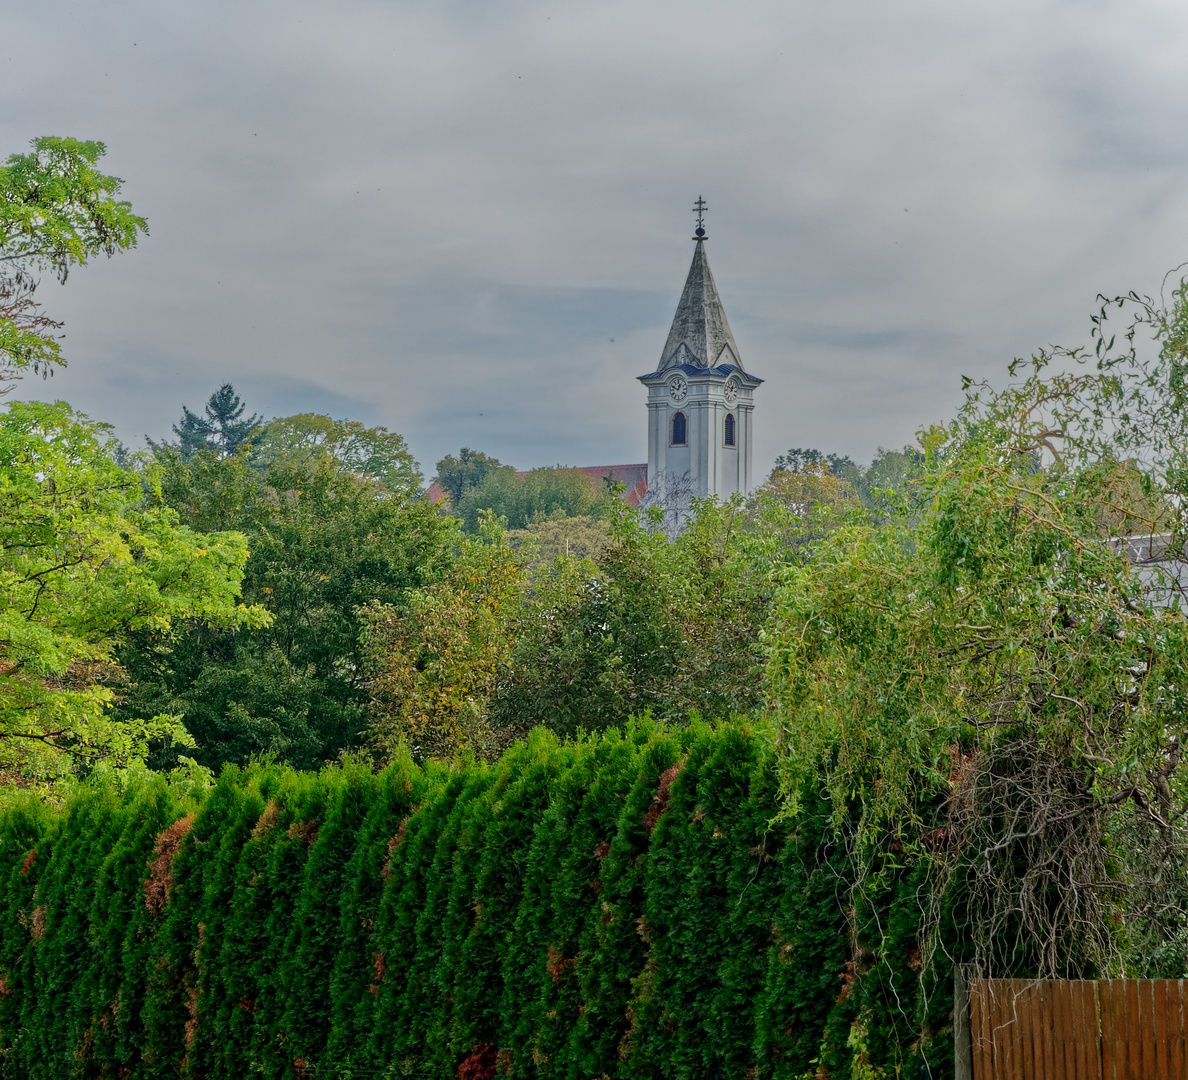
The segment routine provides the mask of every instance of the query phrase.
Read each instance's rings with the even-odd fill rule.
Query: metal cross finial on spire
[[[704,211],[709,208],[700,194],[693,208],[693,212],[697,214],[697,226],[694,239],[700,242],[706,238],[706,232],[704,228]]]

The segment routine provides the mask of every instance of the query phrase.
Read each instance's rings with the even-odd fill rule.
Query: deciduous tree
[[[251,459],[254,466],[261,470],[279,469],[295,473],[312,473],[328,463],[366,482],[381,485],[393,494],[406,497],[419,492],[423,478],[403,436],[382,426],[369,428],[357,421],[339,420],[316,414],[300,414],[272,420],[262,430],[253,445]]]
[[[64,406],[17,402],[0,414],[0,639],[0,772],[10,778],[45,780],[104,762],[124,764],[144,758],[150,739],[193,745],[178,716],[130,711],[116,718],[111,711],[119,678],[115,650],[133,634],[144,633],[166,640],[180,621],[197,618],[225,628],[264,626],[269,618],[261,609],[236,602],[248,549],[244,537],[231,531],[201,535],[182,525],[170,508],[143,505],[142,478],[115,463],[116,443],[109,430]]]
[[[103,143],[42,136],[32,141],[32,153],[11,155],[0,169],[0,388],[28,370],[45,375],[64,362],[56,332],[62,325],[44,314],[34,296],[40,271],[50,270],[64,283],[72,266],[81,266],[100,253],[110,256],[135,246],[140,234],[148,232],[145,219],[133,213],[129,202],[117,198],[123,180],[101,173],[96,165],[107,149]]]
[[[925,956],[945,918],[955,920],[981,970],[999,974],[1079,975],[1179,971],[1188,916],[1183,900],[1188,792],[1183,756],[1188,644],[1175,567],[1183,561],[1186,417],[1176,376],[1183,366],[1183,294],[1172,312],[1144,303],[1120,353],[1097,318],[1098,349],[1049,351],[1010,368],[1016,380],[1003,391],[967,383],[968,401],[953,424],[923,433],[922,499],[873,525],[859,510],[817,542],[813,562],[787,570],[770,643],[771,708],[782,728],[782,766],[791,812],[806,782],[823,782],[857,865],[854,911],[869,910],[887,879],[911,862],[924,869]],[[1126,556],[1134,542],[1162,555],[1164,570],[1139,571]],[[1156,358],[1133,346],[1135,330],[1153,326],[1163,348]]]
[[[467,491],[483,484],[487,477],[495,473],[512,474],[514,470],[482,452],[463,447],[458,456],[448,455],[437,463],[436,481],[450,500],[451,506],[456,507]]]
[[[492,725],[490,714],[491,699],[508,678],[517,632],[523,620],[528,581],[524,557],[513,551],[492,515],[487,514],[478,537],[459,536],[452,564],[438,581],[410,593],[400,605],[371,605],[367,610],[366,652],[372,698],[371,741],[384,756],[391,756],[400,745],[407,745],[417,757],[437,756],[450,757],[463,749],[491,759],[529,728],[515,721]]]
[[[243,595],[273,616],[267,627],[230,629],[195,619],[167,641],[144,633],[135,635],[121,654],[131,677],[120,708],[181,713],[198,743],[193,756],[211,768],[266,752],[299,767],[312,768],[361,742],[367,723],[368,694],[362,672],[360,609],[371,603],[396,603],[408,589],[433,579],[432,566],[441,558],[446,525],[436,509],[419,497],[419,476],[398,435],[322,418],[295,417],[281,431],[297,435],[283,446],[305,448],[262,462],[245,453],[224,456],[205,450],[184,459],[177,448],[155,448],[161,498],[190,526],[203,532],[234,528],[247,535],[251,553],[244,570]],[[302,443],[303,431],[373,440],[386,465],[369,475],[358,462],[346,466],[323,442]]]

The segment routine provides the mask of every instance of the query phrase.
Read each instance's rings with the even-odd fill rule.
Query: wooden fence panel
[[[1188,988],[1183,980],[994,980],[972,979],[968,981],[970,1038],[969,1059],[973,1080],[1188,1080]]]
[[[1064,1005],[1068,996],[1068,983],[1054,983],[1044,987],[1044,992],[1048,997],[1048,1014],[1051,1018],[1051,1054],[1053,1054],[1053,1066],[1050,1073],[1056,1076],[1060,1076],[1060,1080],[1073,1080],[1073,1073],[1069,1072],[1066,1056],[1070,1041],[1064,1027],[1067,1010]]]
[[[1130,1080],[1128,1014],[1128,1001],[1125,980],[1109,980],[1112,1008],[1110,1013],[1102,1017],[1102,1028],[1103,1044],[1112,1047],[1114,1065],[1113,1080]]]

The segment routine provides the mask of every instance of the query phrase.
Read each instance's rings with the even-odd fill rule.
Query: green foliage
[[[913,500],[913,481],[923,476],[924,456],[918,447],[907,446],[897,451],[880,447],[874,459],[866,466],[858,465],[849,457],[823,453],[816,449],[794,448],[777,457],[771,474],[757,493],[758,497],[773,496],[791,505],[801,517],[817,506],[837,507],[842,500],[856,499],[880,521],[883,512],[893,513],[904,501]]]
[[[463,447],[458,456],[448,455],[437,463],[435,479],[449,500],[451,507],[456,508],[465,494],[472,489],[481,486],[488,477],[493,475],[508,476],[514,474],[514,470],[482,452]]]
[[[673,540],[631,509],[618,505],[592,560],[562,554],[545,561],[526,532],[515,549],[490,518],[479,538],[459,538],[450,565],[435,582],[413,590],[398,603],[367,607],[366,668],[372,693],[371,741],[383,754],[405,741],[418,753],[448,756],[462,748],[491,760],[513,739],[540,724],[564,735],[607,728],[647,711],[659,718],[683,722],[694,715],[717,719],[761,708],[763,697],[760,633],[770,609],[774,568],[796,553],[775,527],[760,527],[737,500],[729,505],[700,504],[689,527]]]
[[[606,519],[587,516],[569,517],[559,513],[533,523],[520,530],[507,530],[508,541],[514,549],[532,553],[534,571],[546,569],[560,556],[581,560],[594,558],[599,555],[609,540],[609,524]]]
[[[468,488],[452,506],[469,532],[478,532],[483,512],[491,511],[511,529],[524,529],[536,522],[559,517],[605,517],[618,498],[606,484],[595,484],[577,468],[536,468],[519,478],[508,468],[488,471],[481,482]]]
[[[458,536],[450,566],[439,580],[411,592],[400,605],[373,603],[364,610],[369,625],[364,637],[369,684],[372,695],[370,741],[383,755],[391,754],[397,747],[409,745],[417,756],[434,755],[448,758],[462,748],[492,759],[510,742],[515,724],[503,724],[498,732],[489,721],[488,703],[506,679],[527,590],[525,563],[512,551],[496,521],[488,513],[480,537]]]
[[[54,332],[62,325],[42,314],[33,296],[37,285],[36,271],[49,268],[64,283],[72,266],[81,266],[100,253],[109,256],[135,246],[140,233],[147,233],[146,219],[132,213],[130,203],[116,198],[123,181],[100,173],[96,166],[106,149],[103,143],[42,136],[32,141],[33,153],[10,156],[0,170],[0,382],[12,380],[25,370],[47,374],[53,367],[64,363]]]
[[[904,875],[856,925],[846,917],[848,859],[832,838],[826,806],[806,790],[804,815],[791,835],[769,827],[778,807],[772,730],[751,724],[694,725],[676,734],[649,722],[567,745],[539,730],[493,765],[417,766],[405,755],[378,776],[353,764],[303,776],[270,764],[227,770],[212,788],[142,775],[120,790],[107,781],[89,780],[58,813],[18,797],[0,815],[0,1074],[34,1080],[72,1075],[212,1078],[388,1075],[493,1076],[557,1080],[591,1076],[794,1080],[805,1075],[915,1074],[925,1059],[940,1077],[948,1001],[920,996],[911,979],[915,879]],[[875,954],[861,934],[873,920],[891,925],[895,953]]]
[[[919,448],[907,446],[899,450],[880,449],[870,464],[856,471],[856,475],[847,472],[846,474],[859,498],[870,511],[878,512],[891,497],[911,497],[913,481],[922,477],[925,463],[924,455]]]
[[[857,467],[850,457],[834,454],[825,454],[814,448],[791,448],[784,454],[778,455],[773,466],[773,473],[797,473],[810,471],[819,472],[823,469],[840,478],[845,478],[848,471]]]
[[[173,431],[178,437],[177,447],[185,459],[198,451],[206,450],[222,455],[234,454],[245,444],[257,428],[261,418],[255,414],[245,419],[243,415],[246,408],[230,383],[225,383],[211,395],[205,406],[205,416],[198,415],[183,405],[183,414],[179,425],[173,425]]]
[[[300,414],[270,421],[253,441],[251,459],[253,466],[267,474],[274,471],[290,475],[313,474],[326,467],[343,471],[365,482],[377,485],[392,495],[408,497],[418,493],[422,483],[421,473],[402,436],[383,427],[368,428],[355,421],[337,420],[318,414]]]
[[[793,818],[799,793],[814,781],[828,791],[835,827],[848,838],[856,868],[856,912],[908,866],[919,874],[928,920],[921,941],[924,966],[936,956],[948,911],[961,911],[958,928],[984,971],[1049,975],[1146,970],[1152,955],[1182,954],[1186,921],[1181,868],[1188,839],[1180,823],[1188,798],[1180,748],[1188,649],[1174,578],[1183,556],[1183,412],[1175,399],[1176,318],[1142,310],[1164,340],[1159,357],[1112,353],[1105,340],[1094,357],[1064,352],[1085,365],[1049,373],[1050,354],[1035,357],[1027,377],[1001,391],[974,385],[956,422],[921,436],[926,458],[915,483],[917,498],[887,508],[878,528],[857,511],[816,544],[813,563],[784,571],[768,670],[782,736],[781,768]],[[1137,534],[1164,560],[1164,571],[1138,572],[1126,555],[1126,538]]]
[[[197,618],[228,629],[265,625],[269,618],[261,609],[236,603],[247,552],[244,537],[231,531],[200,535],[179,522],[172,509],[142,504],[141,479],[118,465],[110,429],[73,412],[67,405],[17,402],[0,415],[0,586],[7,601],[0,613],[0,768],[11,777],[48,779],[105,761],[124,764],[144,757],[148,740],[166,738],[187,746],[192,743],[175,715],[163,709],[109,713],[120,672],[114,663],[117,648],[134,634],[168,636],[177,622]]]
[[[269,626],[230,631],[197,619],[169,639],[146,632],[136,635],[120,656],[130,675],[117,714],[144,709],[183,715],[198,745],[194,756],[214,769],[229,761],[244,763],[254,754],[269,753],[296,766],[311,767],[361,743],[369,695],[362,673],[361,611],[367,604],[396,604],[410,587],[430,579],[448,538],[447,522],[415,494],[420,479],[397,468],[402,439],[378,430],[376,440],[397,456],[389,458],[393,488],[342,464],[324,444],[307,446],[307,458],[284,457],[261,471],[245,453],[223,457],[201,450],[187,460],[173,447],[156,448],[161,500],[196,530],[240,529],[250,548],[242,586],[245,599],[270,613]],[[350,437],[352,425],[338,425]]]
[[[557,559],[547,574],[537,572],[530,607],[517,630],[510,677],[490,706],[498,727],[509,723],[546,724],[561,732],[604,728],[647,710],[664,719],[684,718],[695,712],[713,719],[758,708],[762,701],[760,632],[768,613],[771,565],[790,553],[774,549],[738,503],[718,506],[699,504],[693,522],[673,540],[632,511],[618,507],[611,518],[609,539],[591,561]]]

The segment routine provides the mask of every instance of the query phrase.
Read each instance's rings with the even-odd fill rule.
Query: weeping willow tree
[[[1004,390],[966,381],[966,404],[952,423],[920,434],[926,465],[909,503],[874,526],[857,509],[819,539],[812,562],[785,570],[770,640],[771,709],[780,729],[780,765],[787,815],[796,817],[798,795],[815,776],[828,795],[836,829],[847,838],[855,870],[852,914],[856,933],[878,938],[877,898],[890,877],[911,868],[920,881],[922,971],[943,953],[973,962],[987,975],[1183,974],[1188,953],[1188,783],[1183,750],[1188,722],[1188,632],[1179,574],[1188,538],[1188,366],[1188,305],[1183,283],[1167,305],[1133,295],[1105,302],[1093,322],[1094,346],[1086,350],[1050,349],[1013,364]],[[1112,337],[1109,319],[1130,316],[1125,332]]]

